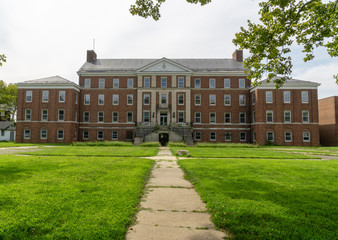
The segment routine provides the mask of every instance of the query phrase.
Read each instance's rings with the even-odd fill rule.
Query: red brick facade
[[[319,111],[319,123],[320,141],[322,145],[327,146],[338,146],[338,96],[333,96],[328,98],[320,99],[318,103]]]

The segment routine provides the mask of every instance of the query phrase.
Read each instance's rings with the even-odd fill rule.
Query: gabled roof
[[[52,76],[50,77],[45,78],[30,80],[26,81],[17,83],[18,88],[72,88],[79,89],[79,86],[75,83],[59,76]]]
[[[238,62],[232,59],[172,59],[163,58],[159,59],[98,59],[93,62],[85,62],[78,72],[78,74],[89,72],[111,72],[115,71],[122,72],[132,71],[136,71],[143,68],[164,60],[168,61],[172,64],[188,69],[195,72],[204,71],[210,72],[217,71],[244,71],[247,69],[244,69],[241,62]],[[165,69],[162,70],[165,71]]]
[[[7,121],[1,122],[0,120],[0,130],[13,130],[17,129],[13,126],[15,124],[12,122]]]
[[[296,88],[316,88],[321,85],[318,83],[309,81],[294,79],[289,79],[291,80],[286,80],[284,84],[280,88],[280,89],[284,89],[291,88],[289,89]],[[274,81],[273,83],[273,78],[268,84],[267,79],[264,80],[260,81],[260,85],[258,86],[253,87],[251,90],[260,89],[271,89],[276,88]]]

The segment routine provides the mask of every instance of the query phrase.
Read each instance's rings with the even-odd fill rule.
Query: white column
[[[143,99],[142,100],[143,91],[139,90],[137,92],[137,122],[142,122],[142,115],[143,115],[142,113]]]
[[[151,76],[151,87],[156,87],[156,75],[152,75],[154,76]]]
[[[188,88],[190,88],[191,84],[191,77],[192,76],[188,75],[186,77],[186,85],[184,85]]]
[[[176,94],[176,90],[173,90],[172,93],[172,104],[171,102],[172,110],[172,114],[173,112],[172,116],[173,116],[174,112],[175,114],[175,118],[172,117],[172,118],[172,123],[176,123],[177,116],[176,109],[176,98],[177,98]]]
[[[151,123],[156,123],[156,91],[152,91],[151,94],[151,114],[150,112],[151,116]],[[155,114],[153,118],[153,113]]]
[[[177,76],[173,75],[172,78],[172,87],[175,88],[176,88]]]
[[[186,122],[189,123],[191,122],[191,92],[192,91],[188,90],[186,92],[186,103],[185,108],[186,112],[185,110],[186,114]]]
[[[143,77],[144,76],[138,75],[138,82],[137,86],[140,87],[142,87],[142,83]]]

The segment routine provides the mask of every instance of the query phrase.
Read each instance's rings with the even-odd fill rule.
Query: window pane
[[[114,78],[113,81],[113,88],[119,88],[119,79],[118,78]]]
[[[272,95],[272,91],[267,91],[266,94],[266,103],[272,103],[273,102]]]
[[[65,91],[59,91],[59,102],[65,102]]]
[[[49,91],[48,90],[44,90],[43,92],[42,90],[42,102],[48,102],[49,98]]]
[[[117,94],[113,94],[113,105],[118,105],[119,103],[119,95]]]
[[[167,87],[167,78],[161,78],[161,87]]]
[[[216,105],[216,95],[212,94],[213,95],[209,95],[209,104],[212,105]]]
[[[179,88],[183,88],[184,86],[184,78],[180,78],[182,77],[178,78],[178,86]]]
[[[201,88],[201,79],[195,79],[195,88]]]
[[[184,95],[182,94],[178,94],[178,104],[180,105],[184,105]]]
[[[26,102],[32,102],[32,91],[26,91]]]
[[[105,79],[104,78],[100,78],[99,81],[99,88],[105,88]]]
[[[284,99],[284,103],[290,103],[291,101],[290,95],[290,91],[284,91],[284,95],[283,93]]]
[[[215,88],[215,79],[209,79],[209,88]]]
[[[98,105],[104,105],[104,95],[103,94],[99,94],[98,97]]]
[[[245,95],[241,94],[239,96],[239,105],[241,106],[245,106],[246,104],[246,99]]]
[[[195,105],[201,105],[201,95],[197,94],[195,96]]]
[[[83,87],[87,88],[90,88],[91,86],[91,79],[90,78],[86,78],[85,81],[85,86]]]
[[[230,88],[230,79],[224,79],[224,88]]]
[[[245,88],[245,79],[239,79],[239,88]]]
[[[226,106],[230,106],[231,104],[231,95],[227,94],[225,95],[224,96],[224,103]]]
[[[144,78],[144,87],[150,87],[150,78]]]
[[[150,94],[144,94],[144,105],[149,105],[150,103]]]

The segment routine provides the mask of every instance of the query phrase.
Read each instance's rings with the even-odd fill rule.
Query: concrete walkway
[[[193,240],[215,240],[222,239],[227,236],[224,232],[216,231],[214,225],[210,220],[210,216],[206,211],[205,204],[201,201],[200,197],[194,189],[190,182],[184,179],[182,171],[177,164],[176,157],[173,157],[169,148],[161,147],[157,157],[150,157],[157,161],[152,172],[152,176],[146,187],[146,193],[141,202],[141,209],[137,215],[136,225],[129,228],[126,239],[129,240],[171,240],[175,239],[180,240],[188,239]]]

